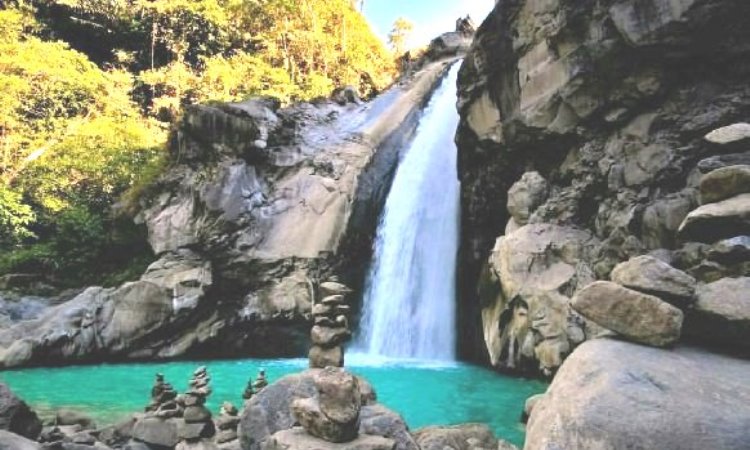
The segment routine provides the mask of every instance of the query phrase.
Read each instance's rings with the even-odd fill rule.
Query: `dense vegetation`
[[[127,219],[112,213],[114,203],[131,201],[164,168],[163,147],[169,127],[186,104],[212,100],[237,101],[252,95],[272,95],[284,103],[327,95],[337,86],[353,85],[366,97],[385,87],[392,78],[393,59],[349,0],[38,0],[0,3],[0,113],[0,272],[44,272],[63,284],[114,283],[139,271],[150,256],[142,233]]]

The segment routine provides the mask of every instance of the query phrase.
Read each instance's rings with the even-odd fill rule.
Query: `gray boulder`
[[[409,431],[409,429],[403,418],[397,413],[387,408],[380,404],[365,405],[360,411],[359,426],[359,431],[360,435],[373,435],[386,437],[395,441],[396,445],[395,450],[419,450],[419,447]]]
[[[598,339],[584,343],[576,349],[561,367],[543,399],[534,407],[527,428],[525,450],[585,449],[612,450],[630,449],[635,450],[730,450],[746,448],[750,438],[750,361],[730,358],[687,347],[679,347],[673,350],[657,349],[609,339]]]
[[[750,192],[750,165],[733,165],[714,170],[703,176],[700,181],[700,195],[702,204],[711,203],[727,199],[736,195]]]
[[[177,419],[169,419],[165,420],[154,417],[143,417],[137,421],[134,425],[132,433],[132,438],[138,441],[151,445],[167,447],[175,447],[179,441],[179,426],[181,421]]]
[[[361,435],[356,439],[350,442],[344,443],[333,443],[313,437],[306,433],[304,429],[296,427],[291,429],[279,431],[266,440],[261,447],[262,450],[395,450],[395,441],[379,436]]]
[[[641,343],[660,347],[673,345],[679,338],[684,315],[680,310],[656,297],[629,289],[607,281],[597,281],[586,286],[573,297],[571,306],[586,318],[631,340]]]
[[[457,450],[494,450],[498,449],[498,441],[487,425],[481,424],[464,424],[453,426],[432,426],[419,429],[414,432],[414,437],[421,450],[442,450],[446,449]]]
[[[30,439],[36,439],[39,435],[42,429],[42,424],[35,412],[30,409],[28,405],[16,396],[4,383],[0,383],[0,430],[5,430]]]
[[[709,142],[716,144],[729,144],[745,140],[750,138],[750,124],[746,123],[736,123],[716,129],[706,134],[704,138]]]
[[[21,436],[4,430],[0,430],[0,450],[41,450],[41,446],[38,444]]]
[[[718,202],[703,205],[688,214],[680,226],[678,232],[683,239],[709,243],[715,242],[719,240],[736,236],[750,234],[750,193],[745,193]]]
[[[679,306],[688,305],[693,299],[696,284],[696,280],[691,276],[652,256],[642,255],[619,264],[614,268],[610,275],[612,281],[628,288],[656,296],[666,301],[672,302]]]
[[[84,429],[89,429],[96,428],[96,425],[92,418],[85,414],[79,411],[67,408],[62,408],[57,410],[55,416],[55,424],[61,426],[80,425]]]
[[[750,354],[750,277],[740,277],[738,278],[723,278],[717,281],[699,286],[696,293],[697,300],[692,309],[687,312],[684,329],[685,334],[694,338],[697,342],[718,345],[729,351],[742,351]]]

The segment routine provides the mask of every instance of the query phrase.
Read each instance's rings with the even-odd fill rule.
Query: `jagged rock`
[[[733,165],[716,169],[708,173],[701,178],[700,185],[701,203],[704,204],[721,201],[743,193],[750,193],[750,165]]]
[[[536,171],[524,173],[519,181],[513,184],[508,192],[507,208],[516,223],[520,225],[525,225],[531,215],[546,199],[548,192],[548,182]]]
[[[309,351],[309,362],[310,368],[323,368],[331,366],[336,367],[343,367],[344,363],[344,353],[341,346],[337,346],[330,348],[325,348],[314,344]]]
[[[410,432],[403,418],[398,414],[379,404],[366,405],[360,410],[359,419],[359,431],[360,435],[373,435],[386,437],[395,441],[396,445],[394,450],[419,450],[419,447]],[[364,390],[360,379],[360,381],[360,391]]]
[[[0,430],[5,430],[30,439],[36,439],[39,435],[42,429],[42,424],[35,412],[31,410],[29,406],[15,395],[5,383],[0,383]]]
[[[629,289],[608,281],[597,281],[586,286],[574,296],[571,302],[571,306],[586,318],[631,340],[644,344],[663,347],[672,345],[679,339],[683,320],[683,314],[680,310],[656,297]]]
[[[0,450],[41,450],[41,446],[35,442],[29,440],[24,437],[4,430],[0,430]]]
[[[611,274],[612,281],[628,288],[656,296],[666,301],[674,303],[678,306],[685,306],[692,302],[697,281],[689,275],[651,256],[642,255],[619,264],[614,268]]]
[[[682,238],[702,242],[711,243],[723,239],[750,233],[750,193],[738,195],[716,203],[705,204],[689,213],[680,226],[679,233]]]
[[[750,353],[750,277],[724,278],[717,281],[699,286],[696,292],[697,301],[692,309],[687,312],[684,330],[685,334],[693,337],[696,342],[722,346],[726,350]]]
[[[728,144],[745,140],[750,138],[750,124],[746,123],[737,123],[726,126],[716,129],[705,135],[705,139],[709,142],[717,144]]]
[[[348,103],[361,104],[362,102],[357,91],[354,87],[350,86],[344,86],[346,87],[336,88],[332,94],[331,99],[340,105],[345,105]]]
[[[179,419],[162,419],[154,417],[143,417],[135,422],[132,433],[132,438],[136,440],[147,444],[159,446],[170,447],[176,446],[179,441]]]
[[[500,368],[521,369],[525,361],[534,362],[531,366],[550,373],[562,362],[563,356],[585,336],[579,318],[570,312],[568,306],[569,296],[584,284],[594,280],[594,275],[586,263],[588,253],[597,241],[587,231],[547,224],[529,224],[510,234],[498,239],[480,286],[480,295],[482,306],[482,318],[485,340],[492,364]]]
[[[617,263],[659,248],[676,250],[693,235],[679,241],[675,232],[686,215],[697,206],[697,193],[701,172],[729,164],[748,164],[747,140],[725,145],[709,143],[702,137],[721,126],[748,120],[741,105],[750,103],[750,92],[746,82],[750,68],[736,62],[750,55],[750,48],[739,49],[736,43],[749,39],[740,16],[750,14],[750,4],[731,0],[692,1],[624,0],[603,2],[502,0],[482,23],[463,62],[458,81],[460,122],[457,137],[462,216],[460,261],[458,265],[461,354],[470,359],[487,356],[475,322],[488,304],[476,291],[485,285],[487,271],[484,263],[507,225],[508,235],[515,234],[507,209],[508,191],[524,172],[536,171],[549,183],[548,196],[532,215],[528,222],[580,227],[598,239],[584,261],[600,279],[606,279]],[[713,69],[699,78],[693,75],[696,62]],[[677,267],[687,272],[690,266]]]
[[[750,234],[743,236],[738,236],[720,241],[714,244],[708,252],[708,258],[715,261],[728,264],[750,261]]]
[[[262,450],[394,450],[396,444],[393,440],[378,436],[361,435],[356,439],[350,442],[337,444],[318,439],[305,433],[304,429],[296,427],[294,428],[280,431],[272,435],[265,441],[261,447]]]
[[[750,439],[747,419],[750,415],[750,362],[717,355],[691,348],[664,350],[607,339],[596,339],[579,346],[561,367],[543,399],[535,406],[527,426],[525,449],[633,449],[694,450],[743,448]]]
[[[240,441],[244,450],[259,450],[261,443],[271,435],[281,430],[287,430],[295,424],[295,420],[291,414],[291,405],[294,400],[314,397],[316,393],[314,382],[314,375],[321,371],[317,369],[311,369],[301,373],[285,376],[267,387],[246,403],[241,415],[241,420],[238,432]],[[368,409],[380,405],[374,404],[375,396],[372,386],[364,379],[358,378],[361,401],[364,406],[360,410],[362,433],[366,433],[374,427],[386,432],[385,437],[403,442],[404,433],[408,433],[407,429],[399,427],[397,421],[390,421],[391,426],[377,426],[377,422],[384,414],[382,410],[369,411]],[[374,421],[372,426],[365,429],[368,420]]]
[[[414,437],[421,450],[442,450],[447,448],[457,450],[469,450],[478,449],[493,450],[498,449],[499,444],[497,439],[487,425],[481,424],[466,424],[462,425],[441,427],[427,427],[419,429],[414,432]]]
[[[346,442],[355,439],[358,433],[358,421],[361,404],[361,397],[356,377],[341,369],[329,367],[320,371],[314,375],[314,382],[317,393],[316,397],[294,400],[291,406],[293,416],[303,427],[307,432],[316,437],[335,443]]]
[[[99,430],[99,439],[106,444],[113,447],[119,447],[125,444],[132,436],[132,432],[134,425],[137,420],[135,417],[131,417]]]

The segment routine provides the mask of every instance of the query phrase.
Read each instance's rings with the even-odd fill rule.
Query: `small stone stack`
[[[244,391],[243,390],[242,398],[246,401],[250,400],[253,396],[255,393],[253,387],[253,380],[249,379],[247,383],[247,385]]]
[[[310,368],[344,367],[344,353],[342,345],[351,338],[347,317],[351,309],[346,303],[346,298],[352,291],[346,286],[334,280],[325,282],[320,285],[320,292],[323,297],[321,301],[313,306],[312,313],[314,320],[314,324],[311,331],[312,346],[309,353]]]
[[[164,375],[157,372],[154,384],[151,391],[151,403],[144,409],[148,413],[152,413],[154,416],[165,419],[179,416],[182,413],[181,408],[177,400],[177,392],[170,383],[165,382]]]
[[[216,427],[219,430],[215,439],[217,444],[223,444],[230,443],[238,439],[237,429],[240,421],[239,412],[237,408],[230,402],[224,402],[221,408],[220,414],[216,422]]]
[[[184,422],[180,428],[180,439],[188,444],[194,444],[206,438],[212,438],[215,434],[215,427],[213,422],[211,413],[205,406],[206,398],[211,394],[212,390],[209,384],[210,380],[205,365],[196,369],[189,384],[190,388],[183,398],[185,407],[183,415]],[[186,449],[190,446],[182,446]]]

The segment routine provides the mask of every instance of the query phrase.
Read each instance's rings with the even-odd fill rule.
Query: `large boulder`
[[[697,300],[692,309],[687,312],[684,330],[685,334],[693,338],[696,342],[713,344],[721,347],[726,351],[741,351],[750,355],[750,277],[741,277],[737,278],[723,278],[717,281],[699,286],[696,293]]]
[[[643,255],[631,259],[616,266],[611,273],[611,280],[625,287],[656,296],[666,301],[672,302],[678,305],[686,305],[692,302],[694,296],[696,281],[693,277],[652,256]]]
[[[680,310],[656,297],[629,289],[607,281],[597,281],[586,286],[573,297],[571,306],[586,318],[633,341],[654,346],[671,346],[679,340],[683,319],[683,314]]]
[[[243,450],[259,450],[263,442],[276,432],[292,428],[297,423],[291,412],[291,404],[298,399],[308,399],[316,396],[315,377],[322,369],[310,369],[298,374],[288,375],[267,386],[247,401],[241,415],[238,431],[240,442]],[[361,398],[360,423],[359,433],[379,435],[397,441],[400,450],[414,450],[408,438],[408,429],[402,419],[397,414],[374,402],[375,394],[371,385],[365,380],[358,377],[357,383]]]
[[[345,443],[333,443],[313,437],[306,433],[304,429],[298,427],[287,430],[283,430],[276,433],[269,437],[261,446],[261,450],[395,450],[395,443],[393,440],[379,436],[365,435],[361,435],[355,440]]]
[[[340,368],[328,367],[320,371],[314,375],[314,382],[317,395],[314,397],[294,400],[291,405],[292,414],[296,420],[309,434],[329,442],[339,443],[353,441],[358,433],[358,422],[361,405],[361,395],[356,377]]]
[[[162,419],[155,417],[146,416],[138,420],[134,425],[132,432],[132,438],[136,441],[155,446],[159,446],[173,448],[179,441],[179,432],[181,420],[177,419]]]
[[[703,176],[700,181],[700,185],[701,203],[705,204],[720,201],[732,197],[736,195],[750,192],[750,165],[733,165],[716,169]]]
[[[621,449],[646,450],[654,449],[667,450],[725,450],[745,448],[750,440],[748,421],[750,414],[750,361],[712,354],[693,348],[679,347],[673,350],[665,350],[607,339],[598,339],[584,343],[566,360],[543,398],[534,406],[527,428],[525,450],[582,449],[617,450]]]
[[[678,231],[682,239],[711,243],[723,239],[750,233],[750,193],[745,193],[717,202],[703,205],[688,214],[681,225]]]
[[[432,426],[419,429],[414,432],[414,437],[421,450],[442,450],[446,449],[457,450],[494,450],[498,449],[498,441],[491,430],[485,424],[464,424],[453,426]]]
[[[0,430],[0,450],[41,450],[41,446],[35,442],[13,433],[4,430]]]
[[[5,430],[22,436],[31,439],[36,439],[39,435],[42,429],[42,424],[35,412],[30,409],[28,405],[16,396],[4,383],[0,383],[0,430]]]

